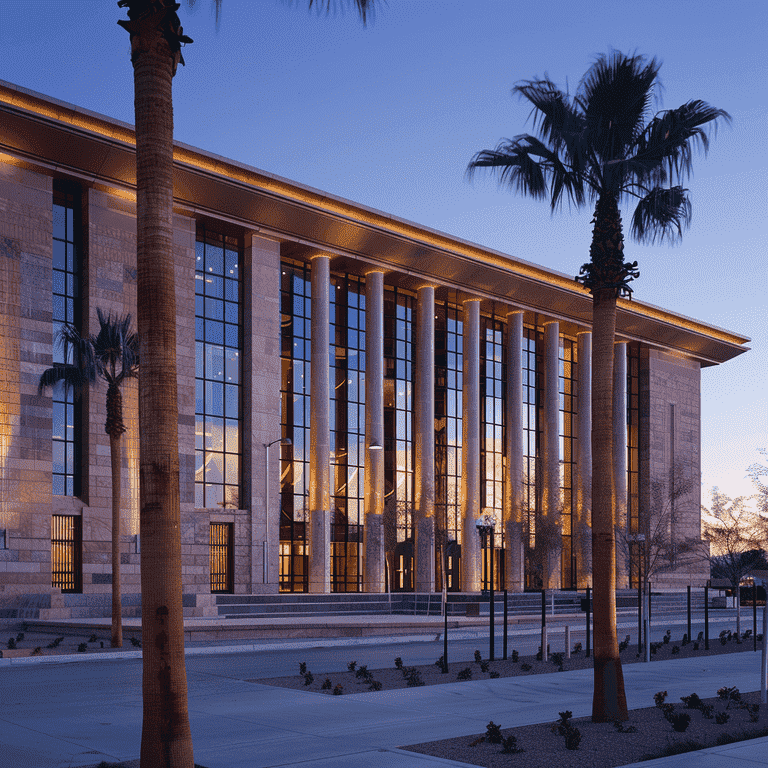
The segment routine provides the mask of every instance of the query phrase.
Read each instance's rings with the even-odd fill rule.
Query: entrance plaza
[[[348,659],[385,659],[384,667],[397,655],[414,664],[431,657],[432,649],[421,637],[394,637],[276,640],[236,644],[226,641],[187,644],[190,719],[197,763],[208,768],[270,768],[277,766],[420,768],[467,765],[400,750],[400,746],[484,732],[489,719],[506,726],[553,722],[560,710],[571,709],[575,718],[591,713],[592,670],[473,681],[374,693],[355,693],[337,697],[261,685],[247,679],[294,673],[302,660],[318,673],[345,670]],[[142,710],[140,650],[123,651],[119,660],[108,654],[0,659],[0,768],[93,766],[101,762],[136,760],[139,753]],[[706,697],[725,684],[746,691],[759,689],[760,654],[749,651],[735,654],[624,665],[629,709],[652,706],[654,692],[667,689],[671,702],[695,690]],[[634,765],[643,766],[726,768],[768,765],[768,737]],[[450,632],[454,649],[465,636],[468,648],[488,642],[484,627],[470,626]],[[402,617],[358,617],[356,622],[370,625],[372,631]],[[524,647],[523,632],[530,632],[530,640],[536,643],[536,626],[516,627],[515,646]],[[731,626],[734,617],[720,618],[715,626]],[[685,631],[684,621],[670,623],[676,633]],[[619,624],[621,633],[633,631],[631,622]],[[96,627],[100,620],[87,620],[82,627]],[[127,633],[139,622],[127,618]],[[207,620],[189,620],[189,627]]]
[[[511,241],[509,254],[496,252],[187,146],[175,145],[174,241],[184,606],[188,617],[216,616],[214,596],[400,592],[477,594],[483,589],[582,589],[590,585],[591,296],[570,277],[528,262]],[[111,481],[104,392],[94,388],[79,397],[56,387],[38,395],[40,373],[64,359],[55,339],[62,322],[72,322],[84,336],[97,328],[97,310],[118,315],[136,312],[136,238],[134,134],[130,125],[0,82],[0,483],[0,616],[63,619],[107,616],[110,608]],[[700,382],[707,369],[745,352],[748,338],[637,301],[618,301],[614,405],[617,413],[612,471],[617,496],[618,588],[637,584],[641,535],[673,554],[653,578],[657,589],[703,585],[710,574],[700,546]],[[124,616],[138,615],[141,538],[138,526],[138,442],[136,381],[124,385],[121,566]],[[574,271],[585,255],[574,253]]]

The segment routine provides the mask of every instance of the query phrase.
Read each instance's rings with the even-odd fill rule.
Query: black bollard
[[[689,584],[687,587],[687,631],[689,642],[692,640],[691,635],[692,631],[691,606],[691,587]]]
[[[506,588],[504,591],[504,609],[503,614],[504,620],[503,643],[503,659],[507,661],[508,651],[508,602],[507,604],[508,596],[508,592]]]
[[[448,674],[448,642],[447,638],[448,628],[448,617],[447,602],[446,606],[444,618],[444,643],[443,666],[443,673]]]
[[[709,604],[708,593],[709,587],[705,585],[704,589],[705,611],[705,650],[709,650]]]
[[[756,591],[757,587],[756,583],[756,579],[753,579],[753,648],[755,652],[757,649],[757,593]]]
[[[586,611],[586,648],[585,655],[588,659],[590,655],[590,628],[591,620],[590,622],[591,610],[591,588],[587,586],[586,591],[587,610]]]

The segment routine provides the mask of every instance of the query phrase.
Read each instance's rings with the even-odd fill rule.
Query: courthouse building
[[[499,588],[583,588],[590,583],[590,400],[591,296],[573,278],[179,143],[175,148],[174,238],[184,604],[203,607],[214,593],[437,591],[477,592],[492,579]],[[68,593],[81,593],[73,605],[107,607],[110,588],[111,481],[104,384],[76,396],[57,388],[38,394],[40,373],[62,358],[55,332],[66,320],[88,334],[98,328],[97,311],[135,314],[137,280],[134,134],[128,125],[0,81],[0,611],[37,606],[48,616]],[[632,551],[639,533],[669,554],[653,583],[675,586],[705,583],[709,566],[702,557],[683,556],[700,537],[700,378],[702,368],[726,362],[745,351],[748,338],[646,304],[619,300],[614,395],[617,420],[614,456],[619,586],[630,586],[637,577]],[[122,585],[129,606],[139,592],[137,384],[124,386]],[[477,523],[494,526],[481,538]],[[587,254],[573,253],[574,270]]]

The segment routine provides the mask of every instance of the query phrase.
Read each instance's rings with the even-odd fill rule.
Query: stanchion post
[[[565,647],[564,651],[566,660],[571,658],[570,626],[566,624],[565,629]]]
[[[642,579],[638,578],[638,593],[637,597],[638,605],[638,655],[642,652],[643,638],[642,632],[643,612],[643,600]]]
[[[541,595],[542,622],[541,627],[541,641],[542,661],[548,661],[547,648],[546,606],[546,589],[542,588]]]
[[[691,585],[687,585],[687,630],[688,638],[689,642],[692,642],[691,634],[692,632],[692,625],[691,602]]]
[[[586,591],[586,638],[585,647],[586,645],[585,655],[588,659],[590,656],[590,626],[591,622],[590,618],[591,614],[591,588],[587,586]]]
[[[709,650],[709,599],[708,595],[709,591],[709,586],[704,586],[705,618],[705,650]]]
[[[448,616],[447,605],[444,615],[444,642],[443,665],[443,673],[448,674]]]
[[[494,555],[494,541],[493,534],[491,538],[490,557],[490,586],[489,621],[490,625],[489,630],[490,634],[489,649],[489,660],[495,661],[495,592]]]
[[[756,653],[757,647],[757,586],[756,579],[753,578],[753,649]]]
[[[508,590],[504,589],[504,609],[503,613],[504,619],[503,644],[503,659],[507,661],[508,649]]]

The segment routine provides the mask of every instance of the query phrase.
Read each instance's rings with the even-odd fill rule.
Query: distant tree
[[[768,516],[768,466],[760,463],[754,463],[747,470],[750,477],[758,492],[755,497],[758,512],[762,515]],[[762,448],[759,452],[768,460],[768,450]],[[765,521],[768,525],[768,520]]]
[[[57,342],[62,348],[64,361],[42,372],[39,383],[39,392],[60,384],[66,389],[73,389],[79,396],[85,387],[96,384],[100,378],[107,384],[105,430],[110,442],[112,497],[112,623],[111,647],[122,647],[121,589],[120,580],[120,554],[121,448],[121,438],[125,431],[121,388],[126,380],[138,377],[139,355],[138,336],[131,329],[131,316],[113,317],[111,313],[105,316],[100,308],[96,310],[101,330],[96,335],[84,336],[71,324],[64,324],[58,332]]]
[[[737,632],[740,633],[740,604],[739,585],[742,578],[748,575],[750,571],[762,568],[762,551],[765,541],[765,531],[760,516],[747,506],[745,497],[731,498],[721,493],[716,486],[712,491],[712,499],[710,509],[702,508],[703,535],[711,544],[710,563],[716,562],[718,573],[722,573],[731,583],[736,600],[737,616]]]

